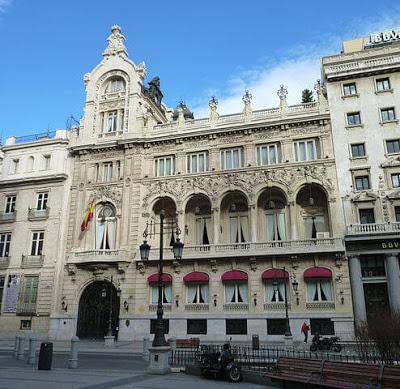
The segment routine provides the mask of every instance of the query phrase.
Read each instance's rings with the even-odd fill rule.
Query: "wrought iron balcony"
[[[8,267],[9,265],[10,258],[8,257],[0,257],[0,269],[3,269]]]
[[[36,303],[19,303],[17,307],[16,314],[19,315],[24,316],[28,316],[35,315],[36,313]]]
[[[339,238],[325,238],[321,239],[298,240],[282,241],[277,241],[255,242],[209,245],[184,246],[184,259],[199,259],[203,258],[210,259],[212,258],[256,256],[297,254],[339,252],[344,250],[344,246],[343,239]],[[151,247],[149,260],[159,260],[159,249]],[[173,260],[173,255],[172,248],[168,247],[164,249],[164,259],[169,260]],[[138,250],[135,258],[140,261],[140,254]]]
[[[76,250],[72,252],[71,256],[67,259],[67,263],[72,264],[85,264],[104,263],[108,263],[112,262],[116,263],[121,262],[131,262],[131,257],[128,251],[120,249],[105,250],[101,250]]]
[[[22,255],[22,265],[20,265],[24,268],[30,268],[41,267],[43,264],[44,259],[44,255]]]
[[[48,207],[45,209],[28,208],[28,220],[32,221],[35,220],[44,220],[48,218],[49,216],[50,208]]]
[[[358,224],[347,226],[347,235],[368,235],[375,234],[396,233],[400,233],[400,223],[396,222],[397,223],[375,224],[377,223],[362,224]]]
[[[12,212],[0,212],[0,223],[4,223],[13,222],[16,220],[16,211]]]

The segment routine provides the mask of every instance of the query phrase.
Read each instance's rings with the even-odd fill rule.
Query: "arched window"
[[[122,78],[118,77],[110,79],[106,85],[105,92],[108,93],[116,93],[125,90],[125,82]]]
[[[96,214],[96,249],[103,250],[109,250],[115,248],[116,238],[116,219],[115,208],[110,204],[105,204],[100,206]]]

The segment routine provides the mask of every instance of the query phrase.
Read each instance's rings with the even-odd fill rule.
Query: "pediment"
[[[371,191],[364,191],[362,192],[356,193],[352,196],[351,197],[353,202],[362,202],[375,201],[377,200],[379,196],[373,192]]]
[[[396,200],[400,199],[400,189],[396,189],[391,191],[387,194],[387,198],[390,200]]]
[[[386,161],[381,164],[381,167],[384,168],[392,167],[396,167],[400,166],[400,156],[397,156],[389,158]]]

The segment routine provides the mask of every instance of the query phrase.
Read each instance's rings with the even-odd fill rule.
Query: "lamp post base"
[[[169,346],[162,346],[160,347],[149,347],[150,361],[147,371],[148,373],[162,375],[170,373],[171,371],[168,359],[169,359],[169,353],[171,349]]]
[[[106,347],[113,347],[115,342],[115,336],[104,336],[105,344]]]
[[[285,335],[284,337],[284,341],[285,347],[289,347],[293,346],[293,336],[291,335]]]

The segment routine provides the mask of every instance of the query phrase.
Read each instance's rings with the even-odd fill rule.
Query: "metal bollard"
[[[143,358],[145,361],[149,361],[150,360],[150,356],[149,349],[150,339],[147,337],[146,336],[143,340]]]
[[[78,359],[79,351],[79,345],[80,341],[79,337],[75,336],[71,338],[71,346],[70,357],[68,363],[68,368],[72,369],[76,369],[78,368],[78,364],[79,358]]]
[[[28,364],[35,365],[36,363],[36,353],[37,343],[37,339],[35,336],[31,336],[29,340],[29,354],[27,362]]]
[[[17,358],[18,360],[22,360],[24,359],[25,345],[25,338],[24,336],[20,336],[20,338],[17,351]]]
[[[17,358],[18,350],[20,340],[20,336],[18,333],[15,338],[14,351],[14,357]]]

